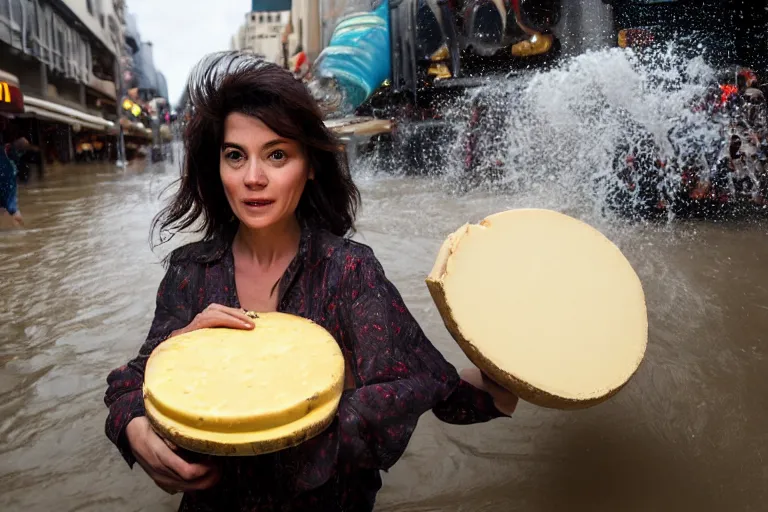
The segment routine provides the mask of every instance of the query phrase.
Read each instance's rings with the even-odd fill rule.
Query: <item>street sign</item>
[[[0,111],[19,114],[24,112],[24,107],[23,96],[20,89],[14,85],[7,83],[9,82],[0,81]]]

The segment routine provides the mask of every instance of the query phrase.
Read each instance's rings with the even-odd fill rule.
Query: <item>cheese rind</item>
[[[619,249],[596,229],[571,217],[550,210],[522,209],[503,212],[488,217],[478,225],[463,226],[445,241],[427,281],[427,285],[448,330],[472,362],[498,383],[528,401],[542,406],[565,409],[586,407],[603,401],[619,391],[637,370],[644,356],[647,342],[647,315],[644,295],[639,278]]]
[[[171,338],[157,347],[150,357],[145,372],[144,397],[147,416],[158,431],[180,446],[190,450],[209,454],[232,455],[267,453],[298,444],[322,431],[333,419],[342,393],[344,380],[344,359],[337,342],[324,328],[304,318],[282,313],[258,313],[253,331],[219,328],[198,330]]]

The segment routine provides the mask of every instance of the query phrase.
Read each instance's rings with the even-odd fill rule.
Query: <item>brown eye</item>
[[[226,159],[233,163],[238,163],[243,160],[244,156],[240,151],[236,150],[230,150],[226,152],[225,153],[225,159]]]
[[[270,158],[277,162],[279,162],[283,161],[286,157],[286,155],[284,151],[280,150],[277,150],[272,153],[271,152]]]

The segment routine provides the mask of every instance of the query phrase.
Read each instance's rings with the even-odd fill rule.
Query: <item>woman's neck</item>
[[[240,257],[244,258],[262,268],[268,268],[276,262],[284,260],[289,254],[291,259],[297,251],[301,236],[301,228],[296,218],[292,217],[283,223],[258,230],[249,229],[241,223],[235,236],[233,244],[233,250],[237,251]]]

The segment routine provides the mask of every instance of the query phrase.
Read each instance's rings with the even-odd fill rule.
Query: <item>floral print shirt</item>
[[[280,281],[278,311],[306,317],[327,329],[338,342],[347,361],[348,381],[335,420],[323,433],[293,448],[261,456],[216,458],[222,467],[222,480],[212,489],[184,494],[180,510],[189,512],[216,511],[372,511],[376,493],[381,488],[380,470],[389,470],[402,455],[421,415],[430,410],[442,421],[454,424],[482,423],[501,416],[489,395],[461,380],[456,370],[427,339],[369,247],[324,231],[303,227],[299,251]],[[144,369],[149,356],[172,332],[189,324],[196,315],[212,303],[239,308],[230,238],[192,243],[174,251],[157,293],[156,311],[148,336],[135,359],[109,373],[105,402],[109,409],[105,432],[131,467],[135,461],[124,433],[131,419],[145,414],[142,392]]]

